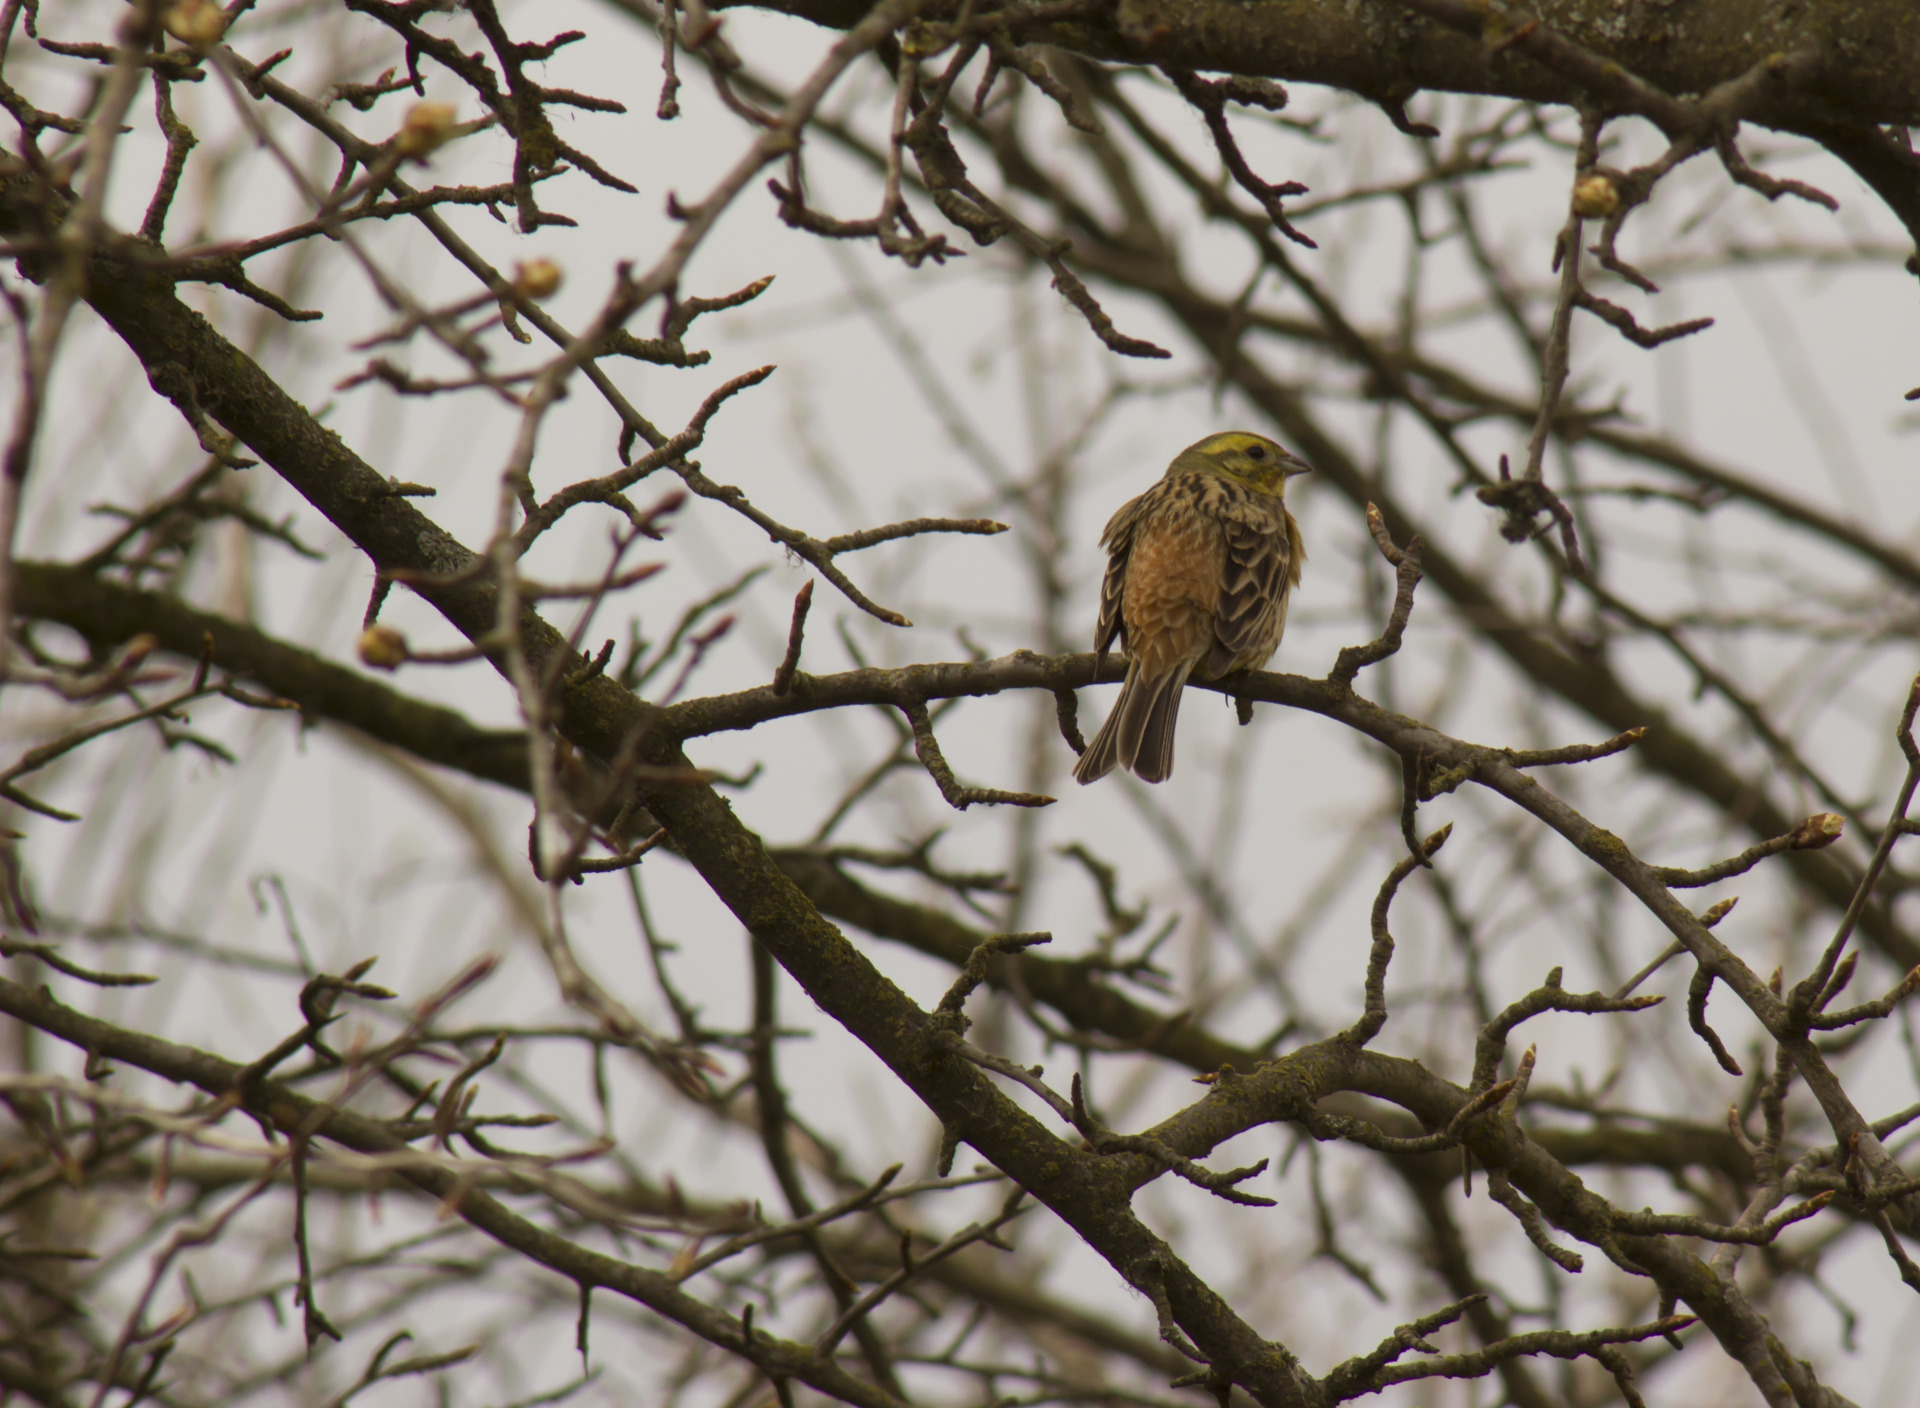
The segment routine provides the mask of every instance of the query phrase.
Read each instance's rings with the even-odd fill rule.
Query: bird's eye
[[[1266,459],[1266,452],[1263,446],[1256,444],[1247,448],[1245,452],[1247,458],[1256,462]]]

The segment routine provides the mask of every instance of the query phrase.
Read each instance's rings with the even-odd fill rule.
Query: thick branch
[[[1920,35],[1906,0],[1869,0],[1846,6],[1774,6],[1744,1],[1687,7],[1684,17],[1656,9],[1623,17],[1616,0],[1557,0],[1526,6],[1591,63],[1582,69],[1488,44],[1396,0],[1330,6],[1317,0],[1273,0],[1251,7],[1228,0],[1129,0],[1067,23],[1032,27],[1028,37],[1090,57],[1329,85],[1395,102],[1422,90],[1478,93],[1560,104],[1599,97],[1627,111],[1660,110],[1655,94],[1704,93],[1748,74],[1776,54],[1831,54],[1831,67],[1796,90],[1772,95],[1756,120],[1778,126],[1819,119],[1860,125],[1912,123],[1920,112]],[[868,12],[858,0],[768,0],[756,5],[844,30]],[[717,8],[730,8],[746,0],[724,0]],[[1602,85],[1597,95],[1582,79]]]

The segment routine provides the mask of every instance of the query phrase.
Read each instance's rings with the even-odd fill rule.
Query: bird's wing
[[[1117,637],[1124,642],[1125,626],[1122,610],[1126,572],[1136,528],[1150,491],[1126,502],[1111,518],[1102,533],[1101,542],[1110,554],[1102,585],[1094,648],[1097,656],[1104,658]]]
[[[1276,505],[1276,515],[1247,506],[1237,505],[1220,516],[1225,551],[1220,595],[1214,618],[1214,641],[1205,665],[1205,674],[1215,678],[1250,664],[1263,664],[1277,647],[1284,624],[1288,587],[1299,578],[1288,514]]]

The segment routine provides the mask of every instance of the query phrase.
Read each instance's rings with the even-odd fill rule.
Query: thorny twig
[[[1916,714],[1920,712],[1920,675],[1912,683],[1895,731],[1896,740],[1909,767],[1897,794],[1888,820],[1838,929],[1810,974],[1794,987],[1790,1007],[1792,1020],[1804,1020],[1816,997],[1825,989],[1888,861],[1899,836],[1911,833],[1905,823],[1916,789],[1920,787],[1920,744],[1916,744],[1914,733]]]
[[[804,637],[804,630],[812,599],[813,583],[810,579],[802,585],[795,597],[785,654],[775,673],[772,686],[775,693],[783,695],[791,689],[796,678]]]
[[[1360,670],[1390,657],[1400,649],[1413,605],[1415,590],[1423,574],[1420,558],[1420,539],[1414,535],[1403,550],[1393,544],[1379,509],[1370,502],[1366,508],[1366,520],[1370,534],[1382,555],[1396,569],[1396,594],[1389,616],[1380,636],[1365,645],[1342,647],[1327,678],[1337,685],[1350,687]]]
[[[1144,1155],[1180,1177],[1226,1201],[1254,1207],[1276,1206],[1276,1200],[1243,1192],[1236,1186],[1262,1173],[1269,1163],[1265,1158],[1248,1167],[1216,1173],[1179,1154],[1161,1141],[1149,1136],[1119,1134],[1104,1127],[1091,1113],[1087,1105],[1080,1075],[1076,1073],[1071,1082],[1071,1117],[1073,1123],[1098,1154],[1133,1153]]]
[[[1057,799],[1039,794],[964,786],[959,784],[939,747],[925,703],[910,700],[900,706],[911,727],[915,753],[949,805],[962,811],[975,804],[1000,804],[1027,807],[1050,806]]]
[[[1376,896],[1371,915],[1372,944],[1366,974],[1363,1016],[1342,1035],[1344,1039],[1364,1046],[1378,1034],[1388,1017],[1385,995],[1385,979],[1394,949],[1394,941],[1388,927],[1388,911],[1399,887],[1416,868],[1431,867],[1431,859],[1445,843],[1453,830],[1451,822],[1427,837],[1416,853],[1400,860],[1388,874]]]

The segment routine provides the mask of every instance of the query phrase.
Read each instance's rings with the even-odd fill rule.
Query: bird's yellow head
[[[1221,474],[1244,483],[1262,492],[1279,496],[1283,494],[1285,481],[1292,476],[1310,472],[1311,467],[1270,439],[1250,432],[1232,431],[1214,434],[1187,448],[1172,463],[1168,473],[1201,471]]]

